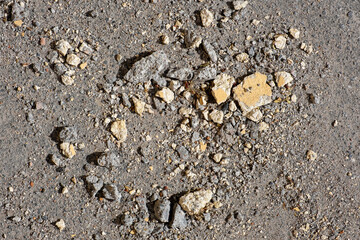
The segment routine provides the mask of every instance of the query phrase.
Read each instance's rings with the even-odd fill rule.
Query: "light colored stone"
[[[286,85],[286,84],[290,84],[293,80],[293,78],[291,74],[287,72],[283,71],[279,71],[281,72],[276,72],[275,75],[276,82],[278,86],[278,87],[282,87]]]
[[[75,71],[71,70],[66,71],[61,77],[61,80],[63,84],[68,86],[69,85],[73,85],[74,83],[75,75],[74,77]]]
[[[184,196],[180,197],[179,202],[180,206],[190,215],[199,214],[204,207],[209,203],[212,197],[212,191],[210,190],[206,190],[202,189],[194,192],[185,194]]]
[[[262,132],[267,131],[269,128],[269,124],[265,122],[260,122],[259,125],[259,131]]]
[[[229,105],[229,109],[231,112],[235,112],[237,109],[237,107],[234,101],[230,101]]]
[[[76,152],[74,147],[73,144],[66,142],[62,142],[64,143],[61,143],[59,147],[60,147],[61,153],[63,155],[66,157],[71,159],[72,158],[76,155]]]
[[[317,158],[317,153],[311,150],[308,150],[307,153],[307,159],[312,160],[316,160]]]
[[[170,103],[174,100],[174,92],[169,89],[169,88],[166,87],[156,93],[155,96],[160,98],[165,101],[165,102],[169,104]]]
[[[201,21],[203,26],[206,27],[210,27],[214,19],[214,16],[212,12],[207,9],[203,9],[202,11],[201,9],[200,15]]]
[[[255,122],[257,122],[261,120],[263,116],[263,115],[259,109],[257,108],[255,109],[254,109],[247,114],[246,117],[251,120]]]
[[[290,35],[295,39],[299,39],[300,35],[300,31],[299,30],[294,28],[290,28],[289,31]]]
[[[221,159],[222,161],[223,154],[222,153],[218,153],[213,156],[213,159],[216,163],[220,163]]]
[[[70,65],[74,66],[78,66],[80,64],[81,60],[77,55],[73,54],[69,54],[68,56],[67,54],[66,62]]]
[[[115,120],[111,125],[110,130],[113,135],[117,138],[119,142],[124,142],[126,140],[128,132],[126,126],[126,121],[124,120]]]
[[[65,56],[70,48],[71,50],[72,48],[72,46],[67,41],[63,40],[60,40],[56,42],[56,47],[55,47],[58,52],[62,55]]]
[[[212,88],[212,94],[218,104],[220,104],[226,101],[229,97],[231,93],[231,89],[234,83],[235,83],[235,79],[231,76],[226,74],[219,74],[215,79],[213,83],[214,83],[214,86]]]
[[[249,60],[249,55],[246,53],[241,53],[237,55],[236,56],[236,60],[243,63],[247,63]]]
[[[286,41],[287,41],[285,36],[283,35],[276,35],[274,39],[274,43],[273,41],[274,46],[278,49],[284,49],[286,46]]]
[[[134,104],[134,108],[135,112],[139,114],[141,116],[145,109],[145,104],[146,106],[145,102],[144,102],[140,100],[135,97],[133,97],[132,100]]]
[[[272,94],[271,88],[266,82],[267,78],[266,75],[257,72],[249,76],[245,77],[243,81],[233,89],[234,99],[238,102],[240,106],[244,116],[245,116],[254,109],[271,102],[271,98]]]
[[[240,10],[244,8],[248,5],[248,1],[236,0],[237,1],[233,1],[233,6],[235,10]]]
[[[162,44],[167,45],[170,43],[170,38],[166,35],[161,35],[160,40]]]
[[[209,114],[210,119],[214,122],[220,124],[224,123],[223,122],[223,118],[224,116],[223,112],[215,109]]]
[[[61,220],[58,220],[55,224],[60,231],[64,230],[65,228],[65,223],[63,219],[59,219]]]

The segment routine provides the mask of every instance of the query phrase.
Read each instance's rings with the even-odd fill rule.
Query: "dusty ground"
[[[360,52],[360,1],[303,1],[253,0],[241,11],[235,11],[231,2],[204,0],[152,1],[61,1],[24,1],[24,10],[16,14],[12,1],[0,1],[0,80],[0,234],[3,239],[301,239],[360,239],[360,128],[359,60]],[[264,117],[257,123],[243,117],[240,109],[230,112],[228,104],[233,99],[232,94],[226,103],[217,105],[209,92],[208,109],[218,109],[228,115],[221,124],[206,121],[201,110],[197,110],[194,103],[199,86],[196,81],[179,83],[191,93],[190,99],[184,98],[184,94],[175,92],[175,100],[160,109],[154,103],[154,94],[160,87],[153,83],[149,87],[124,80],[124,76],[135,62],[152,52],[163,50],[170,60],[170,67],[189,67],[195,70],[204,64],[235,77],[237,84],[256,71],[267,74],[269,84],[275,71],[288,71],[295,77],[292,85],[286,88],[272,87],[272,103],[259,107]],[[154,217],[153,203],[157,198],[170,199],[172,207],[185,192],[208,188],[213,194],[212,199],[199,215],[192,216],[186,214],[187,227],[179,230],[168,223],[161,223]],[[87,66],[83,69],[75,68],[75,83],[69,86],[64,85],[49,58],[57,40],[67,40]],[[120,201],[110,201],[100,195],[90,197],[85,176],[94,175],[116,185],[121,195]],[[59,152],[58,132],[65,126],[75,126],[79,137],[73,142],[77,154],[69,160]],[[202,48],[189,50],[184,43],[184,30],[193,32],[214,46],[218,60],[214,62],[208,59]],[[133,106],[125,107],[122,93],[137,97],[153,107],[152,113],[145,112],[140,116],[134,112]],[[110,133],[110,124],[117,119],[126,119],[128,135],[125,142],[119,144]],[[120,154],[121,165],[113,168],[97,166],[97,157],[106,150]],[[202,27],[198,11],[207,8],[215,15],[211,27]],[[274,34],[287,34],[288,44],[283,50],[275,49],[272,44]],[[193,108],[196,113],[189,117],[188,132],[180,126],[186,118],[178,112],[181,107]],[[236,60],[237,53],[254,51],[247,64]],[[85,40],[94,51],[88,55],[75,50]],[[301,31],[299,39],[292,39],[288,31],[291,26]],[[228,163],[221,164],[214,162],[213,156],[221,152]],[[126,226],[118,220],[125,214],[132,216],[133,222]],[[299,48],[302,42],[313,46],[313,52],[306,52]],[[63,163],[57,166],[51,163],[51,154],[57,155]],[[183,145],[188,151],[188,157],[180,156],[176,150]],[[168,45],[161,44],[160,37],[163,33],[171,39]],[[309,149],[318,154],[314,161],[306,158]],[[66,227],[61,232],[55,224],[62,218]],[[269,124],[269,130],[259,130],[260,122]],[[208,144],[205,151],[198,150],[200,142]],[[267,48],[275,52],[271,57],[264,57]],[[192,139],[194,132],[198,133],[198,139]],[[192,119],[199,120],[198,125],[192,123]],[[212,79],[205,84],[211,87]]]

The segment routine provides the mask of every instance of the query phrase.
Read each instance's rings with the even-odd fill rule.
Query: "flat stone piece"
[[[200,11],[200,16],[202,24],[205,27],[210,27],[214,19],[214,16],[212,12],[207,9],[204,9]]]
[[[176,203],[174,206],[173,211],[173,217],[170,223],[170,226],[173,228],[183,229],[187,226],[187,222],[186,218],[185,213],[182,209],[180,205]]]
[[[280,87],[287,85],[285,84],[290,84],[293,80],[293,78],[291,74],[287,72],[283,71],[279,71],[281,72],[276,72],[275,74],[276,82],[279,88]]]
[[[206,190],[202,189],[194,192],[188,193],[183,196],[179,198],[179,203],[184,210],[191,215],[198,214],[200,213],[202,209],[206,206],[207,203],[209,203],[212,197],[212,191],[210,190]]]
[[[157,51],[159,52],[155,52],[148,56],[143,58],[135,63],[132,67],[126,74],[123,78],[128,81],[136,84],[141,82],[141,83],[149,81],[153,76],[158,75],[162,72],[168,68],[170,61],[167,56],[163,51]]]
[[[231,93],[231,89],[233,84],[235,83],[235,79],[231,76],[227,74],[221,74],[217,76],[214,81],[214,85],[212,88],[212,94],[218,104],[220,104],[226,101],[229,97]]]
[[[253,74],[244,78],[244,80],[237,86],[233,90],[234,95],[234,99],[238,102],[245,116],[251,111],[256,108],[271,102],[271,98],[272,94],[271,88],[266,82],[267,78],[266,75],[257,72]]]
[[[124,142],[126,140],[128,132],[127,133],[126,122],[125,120],[115,120],[111,125],[110,130],[113,135],[119,140],[117,141]]]

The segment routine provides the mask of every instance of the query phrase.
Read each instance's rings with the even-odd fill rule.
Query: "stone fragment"
[[[65,73],[68,69],[67,68],[64,64],[60,63],[56,63],[54,66],[54,71],[57,75],[61,75]]]
[[[218,104],[220,104],[226,101],[229,97],[231,93],[231,89],[234,83],[235,83],[235,79],[231,76],[223,73],[216,77],[213,83],[214,85],[212,88],[212,94]]]
[[[233,6],[235,10],[240,10],[244,8],[248,5],[248,1],[236,0],[237,1],[233,1]]]
[[[19,20],[25,17],[26,14],[25,9],[25,3],[23,2],[18,3],[17,1],[13,1],[9,10],[11,10],[10,15],[10,20]],[[6,2],[1,2],[5,4]],[[10,2],[12,1],[8,1],[8,3]]]
[[[229,109],[231,112],[235,112],[237,109],[237,107],[234,101],[230,101],[229,105]]]
[[[189,158],[189,151],[183,146],[178,146],[176,149],[176,150],[178,153],[180,157],[180,158],[185,160]]]
[[[188,68],[180,68],[176,69],[171,69],[167,72],[166,76],[173,79],[183,81],[188,81],[192,79],[194,74],[193,73],[192,69]]]
[[[117,138],[119,142],[124,142],[126,140],[128,132],[127,133],[126,122],[125,120],[116,120],[111,124],[110,129],[111,133]]]
[[[170,61],[167,56],[163,51],[157,51],[159,52],[155,52],[148,56],[143,58],[135,63],[132,67],[126,74],[124,77],[124,79],[135,84],[142,82],[146,82],[152,79],[154,75],[158,75],[168,68]]]
[[[299,39],[300,35],[300,31],[298,29],[294,28],[290,28],[289,31],[290,35],[295,39]]]
[[[62,142],[75,142],[78,138],[77,128],[73,126],[69,126],[71,127],[63,127],[59,133],[59,140]]]
[[[73,54],[68,54],[66,60],[66,62],[70,65],[74,66],[78,66],[80,64],[81,60],[77,55]]]
[[[74,84],[75,75],[74,77],[75,71],[73,70],[69,70],[67,71],[61,76],[61,80],[64,85],[69,86]]]
[[[217,62],[218,58],[214,48],[210,43],[205,40],[203,40],[202,43],[202,45],[206,53],[212,62]]]
[[[202,24],[205,27],[210,27],[214,19],[214,16],[212,12],[207,9],[204,9],[200,11],[200,16]]]
[[[285,36],[283,35],[276,35],[274,39],[274,43],[273,41],[274,46],[278,49],[284,49],[286,45],[286,41],[287,41]]]
[[[71,159],[72,158],[75,156],[76,152],[74,147],[73,144],[72,144],[68,142],[64,142],[60,144],[60,150],[62,155],[66,157]]]
[[[259,131],[262,132],[267,131],[269,128],[269,124],[265,122],[260,122],[259,125]]]
[[[214,122],[220,124],[224,123],[223,122],[223,118],[224,116],[223,112],[215,109],[209,114],[210,119]]]
[[[62,166],[63,164],[63,163],[59,157],[54,154],[53,153],[50,157],[50,159],[49,159],[52,164],[58,166]]]
[[[241,53],[237,55],[236,56],[236,60],[243,63],[247,63],[249,60],[249,55],[246,53]]]
[[[142,101],[135,97],[132,97],[132,100],[134,104],[134,108],[135,112],[141,116],[142,116],[143,113],[145,109],[145,104],[146,106],[145,102]]]
[[[192,32],[188,31],[185,36],[185,41],[186,47],[191,49],[196,48],[198,48],[200,45],[202,41],[202,38],[198,36],[197,36]]]
[[[65,229],[65,223],[63,219],[59,219],[61,220],[58,220],[55,224],[57,228],[61,231]]]
[[[255,122],[259,122],[262,119],[263,115],[259,109],[257,108],[255,109],[254,109],[247,114],[246,117],[251,120]]]
[[[104,153],[103,153],[98,157],[97,162],[98,165],[104,167],[112,168],[113,167],[117,167],[121,166],[121,156],[118,154],[114,152],[106,152]]]
[[[193,79],[201,82],[210,80],[215,79],[217,73],[216,69],[208,66],[207,67],[201,68],[197,70],[195,74]]]
[[[171,221],[170,222],[170,226],[173,228],[183,229],[187,226],[187,222],[186,218],[185,213],[181,208],[179,204],[176,203],[173,208],[173,216]]]
[[[93,53],[93,49],[85,42],[81,43],[81,44],[79,48],[80,51],[88,55],[89,55]]]
[[[312,160],[316,160],[317,158],[317,153],[311,150],[308,150],[307,153],[307,159]]]
[[[216,153],[218,154],[214,154],[213,159],[216,163],[220,163],[221,159],[222,159],[223,155],[222,153]]]
[[[55,48],[61,55],[65,56],[70,48],[71,50],[72,48],[72,46],[67,41],[63,40],[60,40],[56,42],[56,44]]]
[[[279,88],[280,87],[287,85],[285,84],[290,84],[293,80],[293,78],[291,74],[287,72],[283,71],[279,71],[281,72],[276,72],[275,75],[276,82]]]
[[[168,88],[164,87],[166,88],[164,88],[156,93],[155,96],[160,98],[164,101],[169,104],[170,103],[174,100],[174,92],[173,92]]]
[[[105,199],[112,201],[120,201],[121,199],[121,195],[118,190],[116,186],[117,185],[111,184],[105,184],[102,190],[102,194]]]
[[[21,27],[23,23],[23,21],[21,20],[17,20],[13,21],[13,22],[16,27]]]
[[[95,176],[91,175],[90,175],[86,177],[85,180],[87,184],[87,188],[91,197],[95,197],[96,194],[100,191],[103,186],[103,180]]]
[[[179,198],[179,203],[184,210],[190,215],[199,214],[204,207],[205,209],[206,204],[209,203],[212,197],[212,191],[210,190],[206,190],[202,189],[197,191],[186,194]]]
[[[256,108],[271,102],[271,98],[272,94],[271,88],[266,82],[267,78],[266,75],[257,72],[249,76],[245,77],[243,81],[233,89],[234,99],[238,102],[240,106],[244,116],[245,116],[251,111]]]
[[[163,199],[165,200],[157,200],[154,205],[154,213],[157,220],[164,223],[169,222],[170,211],[170,207],[171,203],[169,200]]]
[[[170,38],[166,35],[161,35],[160,38],[161,43],[165,45],[168,45],[170,42]]]
[[[152,232],[154,227],[153,223],[148,224],[150,223],[143,221],[139,221],[141,222],[137,222],[133,225],[135,232],[143,238],[141,239],[148,239],[147,236]]]

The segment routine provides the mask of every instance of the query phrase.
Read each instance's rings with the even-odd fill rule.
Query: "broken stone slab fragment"
[[[215,79],[213,83],[214,83],[214,86],[212,88],[212,94],[218,104],[220,104],[226,101],[229,97],[231,93],[231,89],[234,83],[235,83],[235,79],[231,76],[226,74],[219,74]]]
[[[180,68],[176,69],[171,69],[167,72],[166,76],[173,79],[183,81],[188,81],[192,79],[194,74],[193,75],[193,70],[189,68]]]
[[[66,60],[66,61],[68,64],[76,67],[77,66],[80,64],[81,60],[77,55],[73,54],[68,54]]]
[[[208,67],[201,68],[196,71],[193,79],[197,81],[206,81],[211,80],[216,78],[216,76],[217,72],[215,68],[214,68],[207,66]]]
[[[167,56],[163,51],[157,51],[159,52],[155,52],[148,56],[143,58],[135,63],[134,64],[130,70],[128,71],[124,77],[124,79],[134,84],[141,83],[149,81],[156,75],[158,75],[168,68],[170,61]]]
[[[72,48],[72,47],[69,42],[68,42],[64,40],[60,40],[56,42],[56,44],[55,49],[63,56],[65,56],[70,48],[71,50]]]
[[[212,12],[207,9],[202,9],[200,12],[200,16],[202,24],[205,27],[210,27],[214,19],[214,16]]]
[[[261,111],[257,108],[253,110],[249,112],[249,113],[245,116],[249,119],[255,122],[259,122],[262,119],[263,115]]]
[[[279,71],[281,72],[277,72],[275,73],[275,77],[278,87],[286,86],[284,85],[289,84],[293,81],[293,78],[291,74],[287,72],[283,71]]]
[[[171,204],[169,200],[163,199],[165,200],[157,200],[154,205],[154,211],[156,219],[164,223],[169,222],[170,210],[170,206]]]
[[[170,223],[170,226],[173,228],[183,229],[187,226],[187,222],[186,218],[185,213],[182,209],[180,205],[176,203],[173,208],[173,215],[172,219]]]
[[[280,35],[276,35],[274,39],[273,44],[277,49],[284,49],[286,46],[286,42],[287,40],[285,36],[287,35],[282,35],[282,34]]]
[[[73,158],[76,154],[75,148],[74,148],[73,144],[72,144],[68,142],[65,142],[61,143],[59,147],[62,155],[69,159]]]
[[[133,105],[134,103],[134,108],[135,112],[141,116],[142,116],[142,115],[145,110],[145,104],[146,106],[145,102],[142,101],[135,97],[132,97]]]
[[[205,40],[202,41],[202,45],[204,49],[204,50],[212,62],[217,62],[218,58],[214,48],[210,43]]]
[[[102,190],[102,195],[103,195],[105,199],[112,201],[120,201],[121,199],[121,195],[118,190],[116,186],[117,185],[111,184],[105,184]]]
[[[126,122],[125,120],[115,120],[111,125],[110,130],[113,135],[117,138],[119,142],[124,142],[126,140],[128,132],[127,133]]]
[[[202,189],[194,192],[188,193],[183,196],[179,198],[179,203],[184,210],[190,215],[199,214],[205,207],[210,201],[212,197],[212,191],[210,190],[206,190]]]
[[[79,48],[80,51],[88,55],[89,55],[93,53],[93,49],[85,42],[81,43],[81,44]]]
[[[90,175],[86,177],[85,180],[87,184],[87,188],[91,197],[95,197],[96,194],[100,191],[103,186],[103,180],[95,176],[91,175]]]
[[[169,104],[170,103],[174,100],[174,92],[173,92],[168,88],[164,87],[166,88],[164,88],[156,93],[155,96],[160,98],[164,101]]]
[[[69,86],[74,84],[75,75],[75,71],[73,70],[69,70],[67,71],[61,76],[61,80],[64,85]]]
[[[117,167],[121,166],[121,156],[118,154],[114,152],[105,152],[107,153],[103,153],[98,157],[97,162],[97,163],[99,166],[111,168],[112,167]]]
[[[178,146],[176,149],[176,150],[178,153],[181,159],[185,159],[185,160],[189,158],[189,151],[183,146]]]
[[[193,32],[189,31],[187,31],[185,37],[185,43],[186,47],[191,49],[194,48],[198,48],[200,45],[202,41],[202,38],[198,36],[196,36]]]
[[[267,76],[258,72],[257,72],[249,76],[245,77],[243,81],[233,89],[234,98],[240,106],[244,116],[245,116],[254,109],[271,102],[271,98],[272,94],[271,88],[266,82]]]
[[[248,5],[248,1],[238,0],[234,1],[233,2],[233,6],[235,10],[240,10],[244,8]]]
[[[222,124],[223,123],[223,119],[224,115],[223,112],[215,109],[209,114],[210,119],[214,122],[218,124]]]

